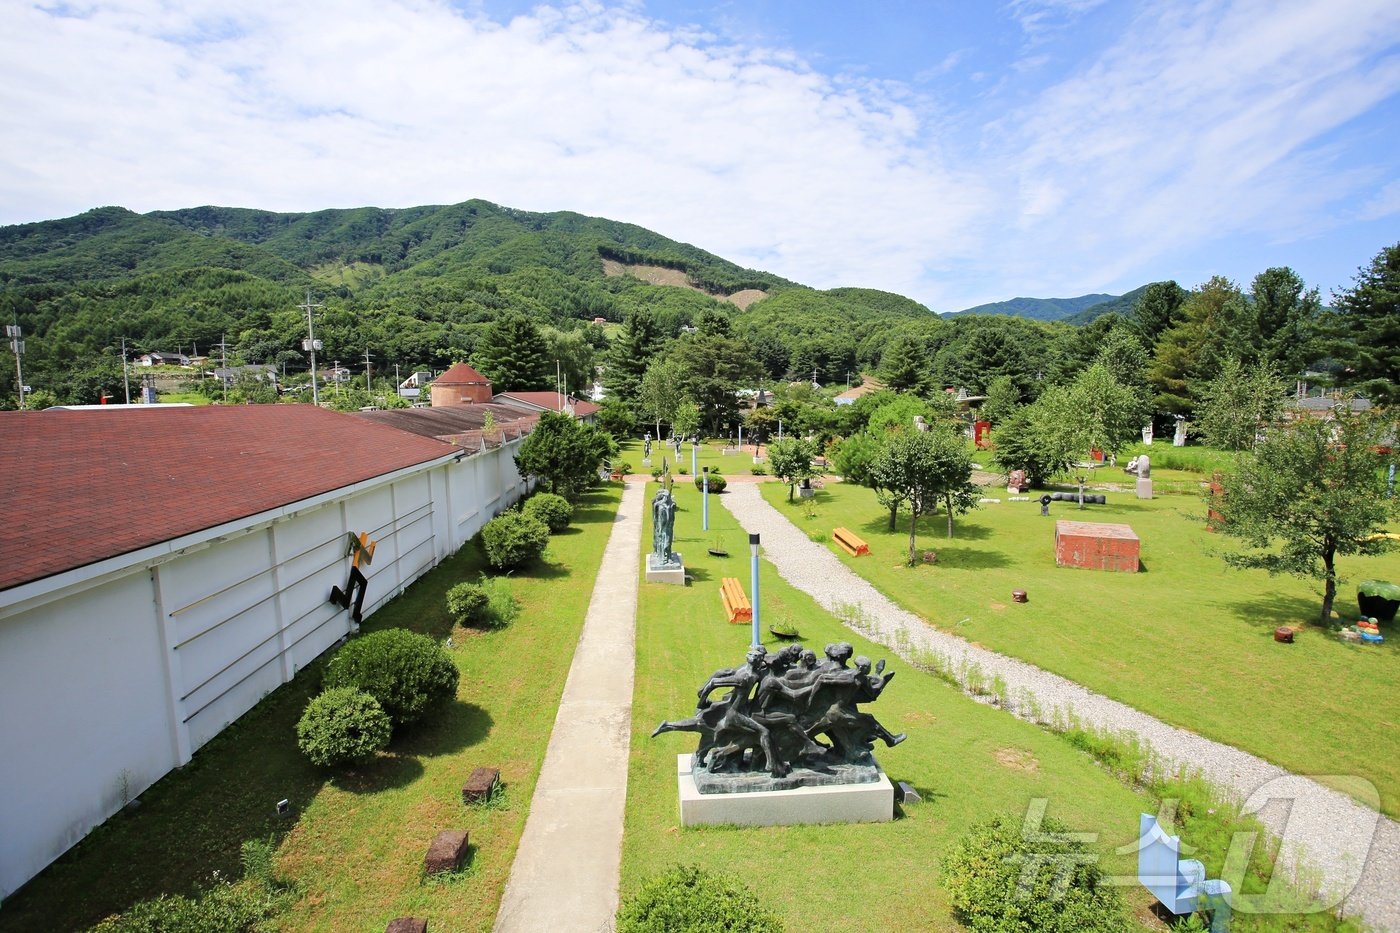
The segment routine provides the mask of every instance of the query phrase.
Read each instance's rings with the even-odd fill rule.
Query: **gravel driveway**
[[[1333,902],[1345,895],[1342,905],[1346,915],[1358,915],[1377,930],[1400,931],[1400,824],[1307,777],[1296,776],[1253,755],[1172,726],[1057,675],[943,633],[897,605],[840,561],[825,545],[814,542],[762,498],[756,485],[733,485],[720,499],[748,532],[762,535],[764,554],[787,582],[813,596],[822,606],[844,618],[858,614],[861,632],[911,661],[930,653],[941,657],[944,669],[959,672],[966,688],[969,672],[987,682],[998,676],[1005,683],[1006,709],[1020,717],[1045,722],[1067,716],[1090,728],[1134,735],[1171,769],[1183,766],[1237,796],[1282,842],[1283,862],[1320,881]]]

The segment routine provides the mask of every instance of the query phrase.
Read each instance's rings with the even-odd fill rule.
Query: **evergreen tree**
[[[476,344],[472,359],[473,365],[490,380],[494,392],[545,390],[555,385],[555,372],[546,341],[538,328],[524,314],[508,313],[498,318],[485,328]]]
[[[615,454],[616,446],[606,433],[590,425],[583,425],[567,414],[546,411],[522,444],[515,458],[516,465],[523,474],[534,476],[548,483],[550,492],[575,500],[593,482],[602,463]]]
[[[1329,320],[1333,355],[1347,365],[1344,384],[1378,403],[1389,405],[1400,403],[1400,243],[1381,249],[1368,266],[1359,270],[1352,287],[1332,295],[1336,314]]]
[[[746,387],[755,387],[763,369],[747,344],[741,340],[718,333],[701,331],[687,336],[675,344],[674,357],[683,374],[681,388],[683,396],[692,400],[700,407],[703,426],[714,436],[723,435],[725,427],[736,423],[738,415],[737,390]]]
[[[607,395],[635,407],[642,378],[650,362],[662,344],[662,339],[654,317],[648,309],[638,309],[628,316],[624,329],[607,352],[603,380]]]
[[[901,335],[886,346],[881,358],[881,377],[888,387],[897,392],[909,392],[921,395],[927,393],[931,387],[931,379],[928,355],[926,349],[918,339],[909,335]]]
[[[1295,375],[1301,373],[1318,355],[1315,348],[1316,325],[1322,307],[1317,288],[1309,289],[1295,271],[1288,267],[1275,267],[1257,275],[1253,281],[1250,295],[1256,314],[1261,358],[1276,363],[1283,374]]]
[[[1150,349],[1155,347],[1161,334],[1180,320],[1180,309],[1188,294],[1173,280],[1149,284],[1135,305],[1133,312],[1133,323],[1144,346]]]

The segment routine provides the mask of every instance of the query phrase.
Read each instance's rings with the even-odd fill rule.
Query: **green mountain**
[[[1091,294],[1072,298],[1058,298],[1046,299],[1019,297],[1004,301],[980,305],[943,315],[949,317],[964,315],[1000,315],[1020,317],[1044,321],[1064,320],[1076,314],[1099,304],[1115,300],[1115,296],[1104,294]]]
[[[1132,315],[1137,302],[1149,286],[1143,285],[1122,295],[1090,306],[1063,319],[1065,323],[1078,326],[1087,324],[1109,313],[1115,313],[1122,317],[1128,317]]]

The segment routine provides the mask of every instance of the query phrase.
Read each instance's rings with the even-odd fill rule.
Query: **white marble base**
[[[1153,498],[1152,481],[1150,477],[1145,478],[1138,478],[1136,481],[1136,497],[1141,500],[1149,500]]]
[[[794,788],[787,790],[729,794],[700,794],[691,775],[692,753],[677,755],[679,803],[682,826],[717,824],[747,825],[751,826],[892,821],[894,813],[894,788],[881,768],[879,781],[873,783]]]
[[[685,586],[686,581],[684,565],[680,562],[680,554],[675,554],[678,564],[656,567],[655,562],[655,555],[649,553],[647,557],[646,582],[679,585]]]

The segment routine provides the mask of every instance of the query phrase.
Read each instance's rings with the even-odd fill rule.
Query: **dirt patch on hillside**
[[[1026,750],[1012,747],[1004,747],[996,750],[995,757],[999,764],[1005,767],[1027,773],[1033,773],[1038,771],[1039,763],[1035,756]]]
[[[729,301],[741,309],[745,309],[753,303],[767,296],[765,291],[757,289],[745,289],[729,295],[711,293],[694,284],[684,271],[659,266],[639,264],[626,264],[610,259],[602,259],[604,274],[610,276],[630,275],[649,284],[661,286],[682,287],[708,295],[718,300]]]

